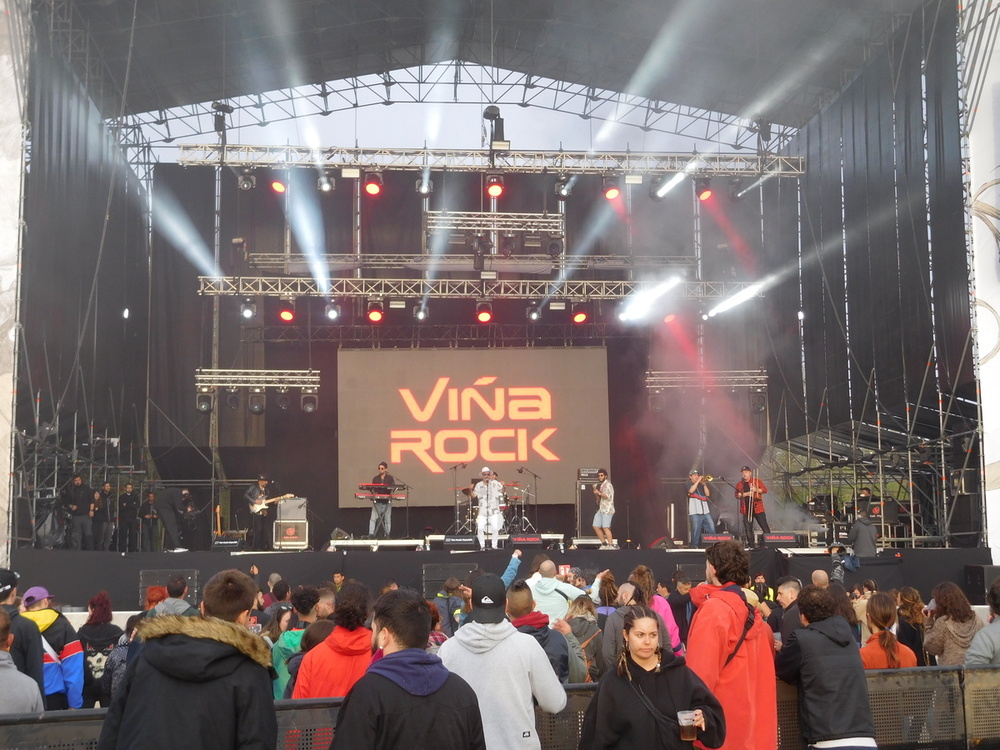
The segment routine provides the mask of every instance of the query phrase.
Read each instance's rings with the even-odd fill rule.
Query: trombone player
[[[753,528],[753,521],[756,520],[764,534],[771,533],[765,511],[763,496],[768,490],[763,481],[758,478],[749,466],[742,466],[741,471],[741,480],[735,485],[735,497],[739,500],[741,517],[746,536],[746,542],[748,546],[754,546]]]
[[[688,513],[690,520],[691,534],[690,539],[691,547],[696,548],[701,546],[702,533],[714,534],[716,530],[709,503],[711,491],[709,485],[713,477],[709,475],[703,477],[696,468],[689,472],[690,485],[687,492],[688,498]]]

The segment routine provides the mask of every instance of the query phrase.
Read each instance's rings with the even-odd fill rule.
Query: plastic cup
[[[683,741],[694,741],[697,737],[697,727],[695,726],[696,714],[695,710],[683,710],[677,712],[677,717],[680,728],[680,739]]]

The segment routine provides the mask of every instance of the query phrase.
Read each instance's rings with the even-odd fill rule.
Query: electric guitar
[[[251,512],[255,514],[260,514],[267,509],[267,505],[295,497],[295,494],[286,494],[282,496],[261,500],[255,503],[251,503],[249,506]]]

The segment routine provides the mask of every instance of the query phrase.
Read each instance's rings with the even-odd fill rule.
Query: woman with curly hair
[[[924,644],[925,618],[923,612],[925,605],[919,593],[914,587],[904,586],[897,592],[898,616],[897,637],[900,643],[909,647],[915,653],[918,666],[925,666],[927,662],[924,652]]]
[[[867,613],[868,624],[872,634],[860,651],[864,669],[891,669],[915,667],[917,663],[916,655],[910,648],[900,643],[891,629],[897,618],[896,606],[892,596],[886,593],[877,592],[868,600]]]
[[[623,645],[616,666],[604,675],[584,717],[579,746],[580,750],[593,750],[612,747],[620,750],[658,748],[690,750],[690,742],[681,739],[677,715],[679,711],[693,711],[697,737],[703,747],[718,748],[725,742],[726,729],[722,706],[704,683],[685,663],[684,658],[660,649],[659,626],[656,614],[644,604],[626,608],[622,633],[608,636],[622,639]]]
[[[367,588],[360,583],[349,581],[344,583],[337,595],[333,614],[334,630],[321,644],[306,654],[301,663],[292,698],[345,697],[357,680],[363,675],[371,662],[372,631],[364,626],[369,614],[370,596]]]
[[[932,601],[925,610],[925,614],[929,614],[929,622],[925,630],[924,647],[928,654],[937,655],[937,666],[959,666],[963,664],[966,651],[976,633],[985,626],[975,613],[964,593],[955,583],[947,581],[937,585],[932,592]]]

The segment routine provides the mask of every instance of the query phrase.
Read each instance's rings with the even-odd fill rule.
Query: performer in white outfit
[[[492,477],[489,467],[483,467],[481,474],[483,479],[471,488],[471,495],[478,499],[477,532],[478,538],[481,549],[497,549],[500,530],[503,524],[503,517],[500,508],[504,491],[503,484]],[[487,547],[485,541],[485,533],[488,525],[491,535],[491,546]]]

